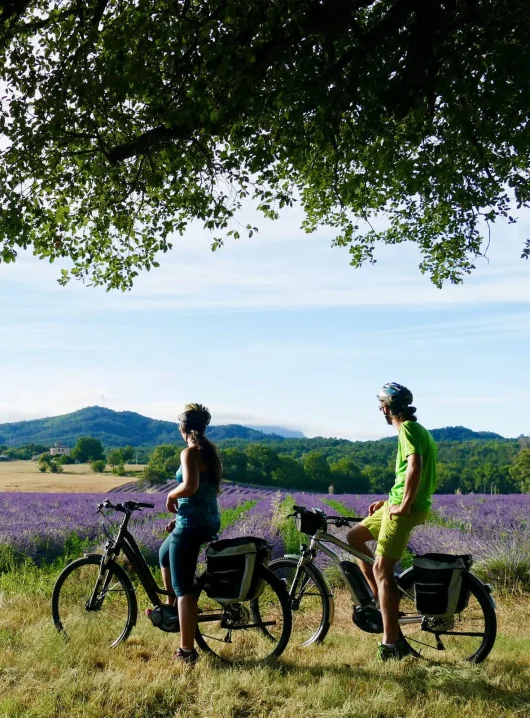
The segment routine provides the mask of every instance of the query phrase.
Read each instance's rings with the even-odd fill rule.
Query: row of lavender
[[[427,523],[416,528],[411,535],[408,548],[411,553],[429,553],[472,554],[474,558],[474,569],[482,578],[508,590],[530,590],[530,494],[496,495],[471,494],[467,495],[434,495],[431,517]],[[343,495],[333,497],[350,510],[362,516],[366,512],[368,503],[384,497]]]
[[[66,545],[73,537],[99,547],[106,539],[105,529],[113,535],[124,514],[113,512],[105,512],[113,522],[113,526],[95,511],[99,503],[109,498],[109,494],[57,493],[4,493],[1,498],[2,520],[0,524],[0,546],[8,546],[20,556],[25,556],[43,561],[52,560],[63,554]],[[125,494],[113,493],[111,499],[113,503],[132,499],[155,504],[155,508],[134,513],[130,523],[130,528],[138,543],[151,559],[155,556],[163,539],[167,534],[165,528],[171,517],[165,508],[166,496],[161,494]],[[235,493],[222,494],[220,501],[221,511],[232,508],[248,501],[254,497]]]
[[[432,518],[428,523],[416,529],[412,535],[409,548],[414,553],[436,552],[459,553],[472,553],[478,562],[497,562],[506,569],[507,562],[517,566],[518,571],[530,566],[530,512],[530,495],[441,495],[434,497]],[[95,513],[96,505],[108,495],[94,494],[50,494],[8,493],[2,495],[2,521],[0,525],[0,545],[9,546],[21,555],[42,560],[50,560],[62,554],[67,540],[74,535],[96,546],[104,539],[101,517]],[[255,505],[224,531],[223,536],[250,535],[263,536],[273,543],[276,555],[280,555],[284,549],[280,526],[273,519],[279,505],[288,494],[244,487],[238,491],[231,487],[220,498],[221,511],[226,510],[253,500]],[[137,494],[113,493],[112,501],[136,498],[154,503],[155,509],[136,514],[131,523],[132,531],[144,550],[154,559],[165,534],[165,526],[170,517],[165,510],[165,493]],[[361,516],[366,514],[370,503],[381,497],[370,495],[336,495],[294,494],[293,502],[333,512],[325,500],[335,499],[350,513]]]

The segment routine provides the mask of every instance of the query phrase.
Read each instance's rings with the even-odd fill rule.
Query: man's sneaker
[[[195,664],[199,660],[199,656],[196,650],[194,648],[192,652],[185,651],[180,647],[174,654],[174,661],[180,662],[188,664]]]
[[[400,638],[393,647],[389,647],[381,643],[378,644],[377,656],[381,661],[396,660],[400,660],[411,653],[409,646],[404,639]]]

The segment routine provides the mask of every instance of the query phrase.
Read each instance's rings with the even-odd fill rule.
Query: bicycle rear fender
[[[471,572],[465,569],[464,573],[467,575],[472,585],[479,586],[483,589],[487,596],[487,599],[491,606],[495,611],[496,605],[492,595],[492,588],[490,584],[485,584],[476,576]],[[397,576],[396,577],[396,582],[400,588],[402,579],[408,579],[414,568],[410,567]]]

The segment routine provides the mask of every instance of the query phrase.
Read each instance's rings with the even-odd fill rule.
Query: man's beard
[[[390,412],[386,413],[384,413],[384,415],[386,422],[388,425],[392,425],[392,418],[390,414]]]

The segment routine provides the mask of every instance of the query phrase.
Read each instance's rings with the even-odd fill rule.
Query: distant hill
[[[486,440],[497,439],[501,439],[505,438],[495,432],[481,431],[474,431],[462,426],[457,426],[455,427],[448,427],[431,430],[431,434],[436,441],[464,441],[482,439]]]
[[[127,445],[138,446],[153,446],[163,443],[177,443],[181,441],[179,423],[152,419],[134,412],[126,411],[116,411],[94,405],[69,414],[40,419],[0,424],[0,445],[19,446],[30,443],[51,445],[56,441],[60,441],[72,447],[80,436],[90,436],[99,439],[106,446],[118,447]],[[282,440],[281,435],[233,424],[224,426],[211,426],[208,430],[208,437],[213,441],[231,440],[236,439],[247,441]]]
[[[131,411],[116,411],[94,405],[69,414],[40,419],[0,424],[0,446],[20,446],[31,443],[46,445],[52,445],[56,440],[72,447],[80,436],[89,436],[100,439],[106,447],[118,447],[127,445],[149,447],[164,443],[177,443],[181,441],[179,423],[153,419]],[[279,442],[286,445],[286,450],[291,450],[290,443],[308,444],[307,450],[331,443],[350,445],[349,440],[315,438],[307,439],[301,432],[274,426],[247,427],[236,424],[210,426],[207,433],[211,440],[225,445],[236,445],[240,442]],[[501,440],[501,435],[491,432],[476,432],[464,427],[448,427],[431,430],[436,441]],[[395,436],[379,440],[384,443],[397,441]]]
[[[266,426],[254,425],[250,428],[260,431],[268,435],[272,434],[277,436],[281,436],[285,438],[307,438],[301,431],[275,426]]]
[[[462,426],[448,427],[429,430],[436,442],[445,441],[453,441],[458,442],[474,440],[506,440],[505,437],[493,432],[481,431],[474,431]],[[397,435],[395,436],[385,437],[382,441],[397,442]]]

